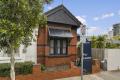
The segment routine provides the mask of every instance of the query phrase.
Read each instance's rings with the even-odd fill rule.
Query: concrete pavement
[[[96,74],[88,75],[84,75],[83,79],[84,77],[84,80],[120,80],[120,71],[116,71],[112,72],[107,71],[105,72],[101,72]],[[71,77],[67,78],[57,79],[55,80],[81,80],[80,76],[76,76],[78,77]]]
[[[104,79],[100,78],[95,75],[86,75],[82,78],[85,80],[102,80]],[[78,77],[71,77],[67,78],[57,79],[55,80],[81,80],[80,76],[76,76]]]
[[[120,72],[102,72],[95,75],[99,77],[100,77],[105,80],[120,80]]]

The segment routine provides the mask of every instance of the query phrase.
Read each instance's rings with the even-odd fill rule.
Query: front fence
[[[105,49],[93,48],[92,49],[92,58],[95,59],[99,59],[101,62],[104,58],[104,51]]]

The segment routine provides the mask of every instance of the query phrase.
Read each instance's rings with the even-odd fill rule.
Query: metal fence
[[[95,59],[99,59],[100,61],[104,59],[104,51],[105,49],[93,48],[92,49],[92,58]]]

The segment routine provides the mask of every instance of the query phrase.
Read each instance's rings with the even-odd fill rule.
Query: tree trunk
[[[14,55],[14,50],[12,48],[11,51],[10,62],[11,66],[10,75],[11,80],[15,80],[15,66],[14,68],[15,64],[15,60]]]

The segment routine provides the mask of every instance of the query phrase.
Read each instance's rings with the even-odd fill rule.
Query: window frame
[[[51,53],[50,49],[51,51],[51,45],[50,44],[52,43],[49,43],[49,49],[50,47],[49,51],[49,55],[61,55],[67,55],[68,53],[68,45],[69,47],[68,42],[69,42],[67,38],[50,38],[50,42],[52,39],[54,42],[54,44],[53,49],[54,47],[53,52],[52,54]],[[60,50],[60,53],[58,53],[58,41],[57,43],[58,39],[60,42],[60,48],[59,46]],[[66,47],[63,47],[63,41],[67,42],[66,43]],[[63,49],[66,48],[65,51],[66,49],[66,53],[63,53]]]

